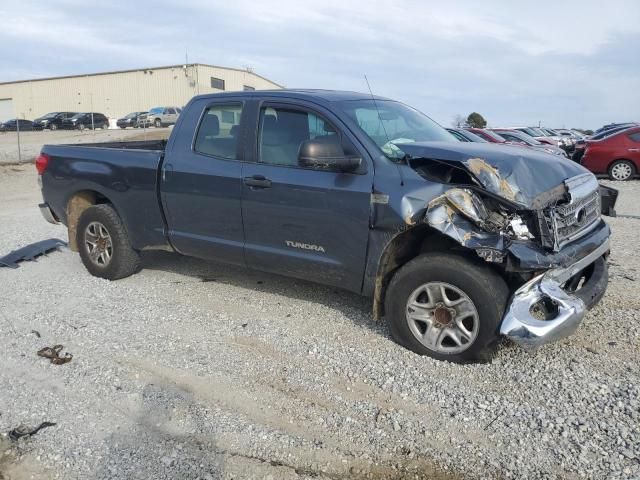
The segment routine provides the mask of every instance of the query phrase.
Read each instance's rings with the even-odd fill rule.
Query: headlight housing
[[[507,207],[492,201],[495,207],[489,210],[484,200],[477,194],[469,189],[457,188],[451,188],[443,194],[451,206],[452,206],[461,214],[483,229],[490,232],[501,233],[513,239],[522,240],[529,240],[534,238],[527,225],[520,215],[512,211],[509,211]]]
[[[483,225],[487,220],[489,215],[485,205],[481,198],[470,190],[458,188],[452,188],[445,192],[445,195],[448,201],[461,213],[478,225]]]

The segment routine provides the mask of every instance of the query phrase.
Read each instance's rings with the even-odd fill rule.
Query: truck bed
[[[63,223],[67,223],[69,201],[78,194],[89,194],[98,199],[98,204],[101,198],[109,199],[124,221],[134,248],[157,247],[169,247],[165,232],[165,223],[159,201],[158,178],[166,144],[166,140],[153,140],[151,141],[109,142],[74,145],[44,145],[42,152],[50,157],[49,165],[43,177],[43,194],[57,218]]]
[[[129,149],[140,150],[163,151],[166,149],[167,140],[148,140],[146,141],[127,141],[105,142],[88,143],[78,144],[65,144],[59,146],[72,147],[89,147],[111,149]]]

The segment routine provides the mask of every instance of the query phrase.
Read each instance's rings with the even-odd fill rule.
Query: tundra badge
[[[285,242],[288,247],[290,247],[308,250],[313,250],[319,252],[325,253],[325,249],[322,246],[291,241],[290,240],[286,240]]]

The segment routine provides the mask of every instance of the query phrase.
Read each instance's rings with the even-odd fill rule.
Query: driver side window
[[[259,161],[268,164],[288,166],[298,166],[298,157],[300,146],[304,141],[312,139],[323,139],[340,143],[340,137],[336,129],[324,119],[311,112],[294,109],[263,107],[260,112],[259,125]]]

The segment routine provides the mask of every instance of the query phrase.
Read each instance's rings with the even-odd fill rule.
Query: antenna
[[[373,94],[367,77],[365,73],[364,76],[368,88],[376,109],[380,124],[382,127],[388,143],[390,140],[380,114],[380,111],[376,100],[374,95]]]
[[[375,107],[379,120],[380,124],[382,127],[388,144],[390,141],[389,137],[381,117],[379,108],[376,100],[371,88],[366,74],[364,74],[364,77]],[[404,180],[401,169],[397,161],[392,163],[395,163],[400,177],[400,185],[404,187]]]

